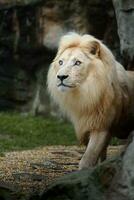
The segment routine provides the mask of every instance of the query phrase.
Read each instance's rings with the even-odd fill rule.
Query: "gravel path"
[[[50,147],[45,147],[33,150],[20,151],[7,153],[6,152],[4,156],[0,157],[0,181],[6,184],[10,185],[15,188],[16,193],[20,193],[28,198],[30,194],[30,197],[34,192],[34,194],[42,192],[47,186],[57,178],[63,175],[77,170],[79,161],[84,151],[84,147],[70,146],[48,146]],[[110,146],[108,149],[108,157],[112,157],[118,155],[122,150],[123,146]]]

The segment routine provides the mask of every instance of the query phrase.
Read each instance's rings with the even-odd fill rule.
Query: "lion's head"
[[[87,103],[89,105],[91,101],[94,105],[100,97],[105,92],[108,85],[111,87],[113,79],[116,77],[115,68],[115,60],[110,50],[99,40],[90,35],[83,35],[83,36],[74,33],[63,36],[60,42],[59,47],[57,54],[50,67],[48,74],[48,88],[55,101],[61,104],[71,105],[72,110],[75,106],[77,100],[77,108],[79,104],[79,109],[84,103],[84,107]]]
[[[97,71],[93,68],[96,66],[94,62],[98,62],[100,66],[100,68],[103,67],[101,61],[98,59],[100,51],[100,45],[98,41],[97,43],[97,40],[91,36],[85,35],[84,35],[82,39],[81,36],[74,34],[73,35],[69,35],[65,36],[62,38],[56,58],[54,59],[53,66],[55,71],[56,77],[55,83],[57,87],[57,89],[61,91],[65,91],[72,90],[72,89],[80,87],[81,84],[86,81],[86,80],[91,72],[92,75],[93,71]]]

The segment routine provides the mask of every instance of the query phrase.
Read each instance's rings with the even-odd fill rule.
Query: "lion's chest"
[[[87,143],[85,142],[89,137],[91,132],[93,132],[105,129],[106,123],[103,116],[95,114],[90,114],[92,115],[80,115],[82,116],[78,118],[76,117],[73,122],[75,129],[78,140],[82,141],[82,143]]]

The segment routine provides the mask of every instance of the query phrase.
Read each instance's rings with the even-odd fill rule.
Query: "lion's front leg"
[[[79,169],[81,169],[88,168],[93,166],[97,163],[98,159],[106,144],[108,139],[109,139],[109,136],[107,131],[102,131],[104,132],[94,132],[90,134],[90,139],[88,143],[87,148],[79,164]]]

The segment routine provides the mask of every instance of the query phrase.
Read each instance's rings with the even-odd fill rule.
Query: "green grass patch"
[[[42,116],[35,117],[28,115],[29,116],[24,116],[18,113],[8,113],[4,112],[6,113],[0,113],[0,155],[1,155],[6,151],[22,150],[27,149],[32,149],[38,147],[49,145],[73,145],[78,144],[75,136],[75,132],[71,123],[62,121],[54,118],[50,118],[40,117]],[[118,139],[114,138],[113,138],[111,142],[112,145],[116,145],[120,144]]]
[[[70,123],[64,122],[54,118],[45,118],[40,116],[36,117],[28,116],[22,116],[21,114],[15,113],[0,113],[0,152],[11,151],[16,150],[31,149],[37,147],[48,145],[73,145],[77,143],[73,127]]]

